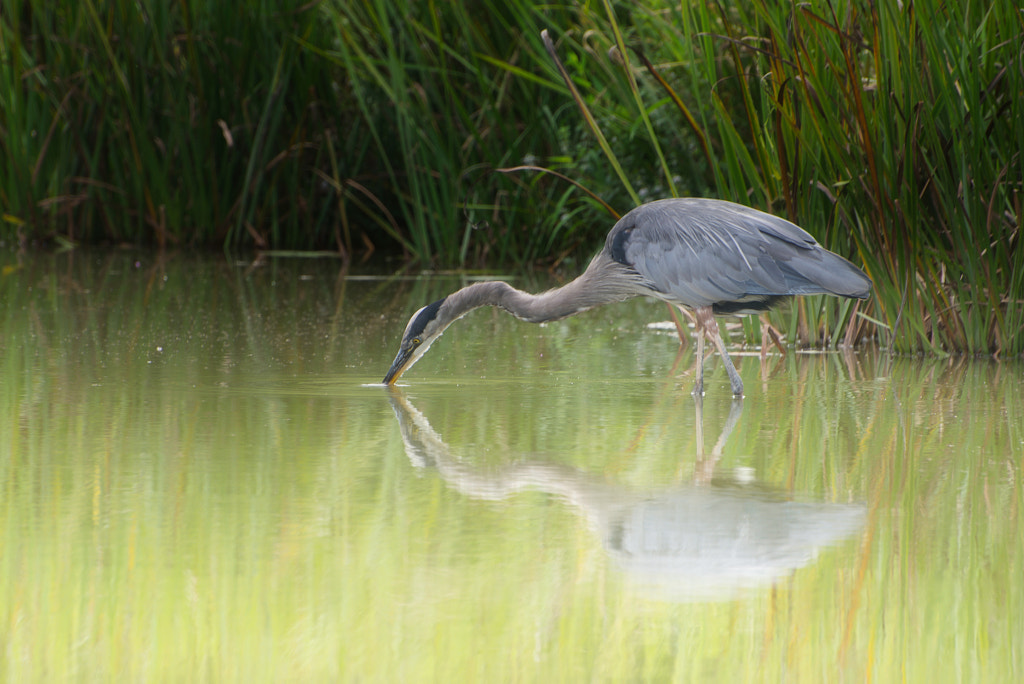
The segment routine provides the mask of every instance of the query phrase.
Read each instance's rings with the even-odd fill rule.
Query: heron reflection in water
[[[715,316],[762,313],[792,295],[824,294],[863,299],[870,294],[871,281],[857,266],[820,246],[811,235],[787,220],[737,204],[713,199],[667,199],[641,205],[623,216],[609,232],[604,246],[581,276],[563,286],[537,295],[522,292],[501,281],[477,282],[418,310],[409,321],[402,338],[399,351],[383,381],[390,386],[419,359],[451,323],[479,306],[497,306],[525,321],[537,323],[561,319],[600,305],[645,296],[661,299],[694,316],[697,351],[695,395],[703,395],[704,339],[709,339],[721,357],[729,376],[733,395],[743,396],[743,383],[726,350]]]
[[[861,505],[798,501],[750,480],[714,475],[714,469],[729,436],[741,415],[742,402],[734,399],[720,435],[709,455],[704,453],[702,432],[698,431],[694,482],[668,485],[654,490],[637,490],[575,468],[510,454],[506,466],[481,468],[449,446],[399,388],[390,388],[390,401],[399,424],[407,457],[416,468],[434,468],[449,487],[471,498],[498,502],[524,490],[539,491],[558,497],[583,517],[600,540],[607,556],[619,567],[635,590],[652,598],[678,601],[701,600],[727,600],[774,583],[812,562],[820,550],[856,534],[864,526],[865,510]],[[697,426],[702,424],[702,401],[697,401]]]

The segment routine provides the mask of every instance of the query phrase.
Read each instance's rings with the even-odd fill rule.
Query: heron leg
[[[680,347],[683,348],[688,345],[688,336],[676,312],[677,309],[691,320],[690,321],[695,323],[693,316],[687,310],[680,307],[673,307],[671,303],[666,302],[673,322],[680,340]]]
[[[767,352],[770,340],[779,351],[782,357],[785,358],[787,354],[787,350],[781,340],[779,332],[767,321],[765,316],[761,315],[760,319],[762,336],[761,355],[762,364],[766,360]]]
[[[696,379],[692,394],[696,397],[701,398],[704,394],[703,379],[703,373],[705,346],[705,331],[702,325],[699,315],[695,321],[695,334],[697,346],[696,353],[696,369],[695,367]]]
[[[742,380],[734,366],[721,337],[718,325],[711,307],[700,307],[695,310],[698,326],[708,337],[719,353],[729,375],[732,391],[735,396],[742,396],[744,388]],[[703,338],[702,334],[699,339]]]
[[[760,356],[762,375],[765,375],[765,367],[767,359],[768,343],[769,340],[768,335],[768,330],[769,324],[765,321],[763,316],[761,316],[760,321],[762,337],[762,341],[760,351]]]

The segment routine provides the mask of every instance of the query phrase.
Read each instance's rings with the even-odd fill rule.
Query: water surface
[[[670,332],[647,324],[668,318],[663,304],[636,300],[539,327],[491,310],[476,311],[452,327],[395,389],[378,386],[411,311],[461,285],[459,278],[381,278],[343,272],[333,260],[270,260],[262,264],[131,253],[30,256],[0,255],[0,494],[0,678],[13,682],[79,679],[302,681],[1015,681],[1024,676],[1024,576],[1022,367],[1012,362],[893,359],[877,352],[771,355],[763,367],[755,349],[735,352],[748,397],[734,403],[724,369],[712,358],[701,406],[690,397],[693,357]]]

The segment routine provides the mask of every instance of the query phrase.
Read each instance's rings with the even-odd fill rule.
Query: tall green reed
[[[409,255],[427,264],[477,264],[485,261],[530,262],[552,249],[550,219],[537,209],[555,207],[570,213],[564,186],[517,174],[495,174],[495,170],[537,162],[550,166],[574,164],[566,154],[573,127],[560,121],[564,90],[543,58],[539,34],[544,27],[573,21],[574,8],[487,1],[468,3],[400,3],[365,0],[324,5],[338,36],[337,48],[326,55],[346,73],[385,182],[378,182],[387,204],[400,218],[401,233],[395,236]]]
[[[1021,255],[1016,247],[1020,220],[1022,105],[1018,95],[1024,88],[1017,45],[1022,31],[1021,15],[1010,7],[951,6],[936,2],[899,8],[850,3],[837,6],[822,2],[797,5],[751,2],[728,8],[704,6],[638,9],[625,24],[609,4],[604,42],[617,47],[631,83],[643,64],[650,75],[639,87],[633,130],[650,146],[707,158],[703,180],[712,193],[780,213],[812,230],[829,248],[858,256],[876,283],[875,299],[866,309],[853,310],[849,303],[806,298],[797,303],[787,329],[807,343],[850,341],[875,328],[885,344],[898,351],[1021,353],[1024,343]],[[671,187],[678,154],[663,162],[663,186]],[[678,109],[667,124],[657,110]],[[640,47],[634,59],[622,48],[627,44]],[[639,52],[650,44],[652,59]]]
[[[162,245],[223,243],[287,246],[314,235],[327,242],[335,229],[318,210],[324,192],[304,171],[323,156],[324,109],[345,111],[344,89],[335,88],[327,69],[309,68],[316,55],[302,49],[298,40],[320,45],[330,40],[314,6],[298,10],[290,3],[211,3],[109,2],[53,3],[4,1],[0,22],[0,85],[2,89],[3,169],[0,193],[6,220],[22,241],[56,235],[66,240],[148,242]]]
[[[777,141],[790,145],[774,166],[788,203],[799,207],[807,195],[818,195],[833,204],[829,230],[832,244],[849,245],[851,237],[876,284],[875,310],[891,332],[886,341],[899,351],[915,350],[1019,353],[1023,348],[1020,257],[1014,248],[1020,218],[1015,199],[1021,188],[1020,143],[1024,113],[1018,96],[1024,86],[1016,43],[1022,28],[1020,13],[998,3],[992,7],[926,2],[909,6],[852,4],[834,9],[826,3],[803,5],[780,17],[766,4],[758,8],[771,46],[773,63],[767,73]]]
[[[398,2],[330,0],[297,8],[285,3],[119,3],[97,0],[57,5],[0,0],[0,200],[3,210],[0,239],[135,242],[291,249],[330,248],[343,252],[400,251],[431,266],[544,263],[575,268],[593,250],[611,222],[602,204],[621,214],[637,202],[672,195],[713,195],[779,213],[807,228],[823,243],[865,265],[877,287],[866,307],[809,297],[772,321],[807,344],[851,342],[870,334],[897,351],[1020,353],[1024,347],[1024,256],[1019,248],[1024,76],[1020,60],[1021,14],[1008,3],[955,5],[929,0],[904,6],[849,2],[695,4],[649,3]],[[562,70],[541,40],[546,28]]]

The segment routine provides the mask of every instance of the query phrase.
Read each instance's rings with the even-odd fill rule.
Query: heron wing
[[[625,216],[609,234],[606,248],[614,259],[635,269],[654,290],[671,300],[691,307],[759,300],[796,294],[829,293],[847,296],[865,296],[871,284],[858,269],[841,257],[825,250],[805,231],[784,219],[728,202],[702,199],[673,199],[642,205]]]

